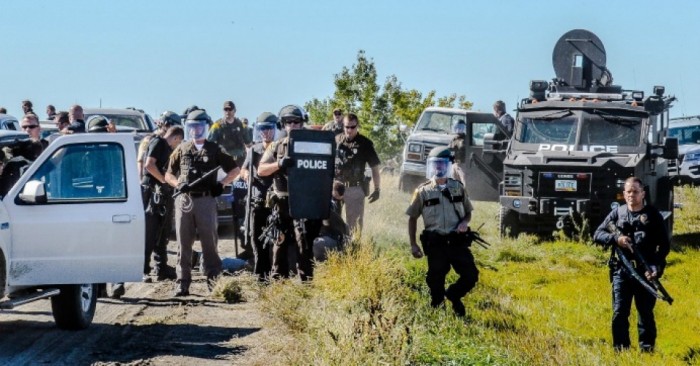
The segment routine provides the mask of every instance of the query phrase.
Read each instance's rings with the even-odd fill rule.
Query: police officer
[[[232,182],[240,171],[232,157],[217,144],[206,140],[210,117],[202,110],[196,110],[188,114],[185,125],[185,136],[187,140],[176,148],[170,157],[166,174],[166,181],[180,193],[175,200],[175,215],[177,239],[179,246],[177,277],[178,284],[174,296],[188,296],[191,281],[192,259],[192,246],[197,233],[201,242],[203,257],[203,267],[210,289],[223,268],[217,249],[217,209],[215,197],[223,193],[223,186]],[[216,171],[220,167],[227,175],[218,183]]]
[[[456,135],[450,143],[449,147],[453,154],[454,155],[453,176],[456,180],[460,181],[463,185],[466,184],[465,170],[466,156],[466,150],[464,145],[466,133],[466,124],[463,119],[459,119],[453,126],[452,131]]]
[[[626,204],[613,209],[597,229],[594,236],[596,242],[607,247],[615,245],[621,248],[621,253],[636,266],[635,270],[640,277],[650,280],[661,277],[666,262],[665,259],[670,250],[669,236],[661,214],[657,209],[644,203],[645,192],[642,181],[636,177],[630,177],[625,181],[623,194]],[[620,262],[613,249],[611,255],[611,276],[613,291],[613,307],[612,328],[613,346],[617,351],[630,348],[629,325],[629,318],[632,300],[634,299],[638,314],[638,330],[640,351],[653,352],[657,333],[653,310],[656,302],[655,296],[646,290]],[[642,265],[634,261],[633,250],[637,250],[649,265],[652,271],[646,271]],[[612,222],[619,231],[610,231],[607,226]],[[636,248],[632,247],[636,240]]]
[[[157,122],[156,130],[151,134],[144,137],[140,143],[137,154],[137,168],[142,179],[145,159],[145,155],[149,146],[150,140],[155,136],[161,136],[172,126],[177,125],[182,126],[181,116],[171,111],[164,111]]]
[[[339,108],[335,108],[333,111],[333,119],[325,124],[322,129],[326,131],[333,131],[336,135],[340,134],[344,132],[343,125],[343,111]]]
[[[336,135],[337,152],[336,157],[336,178],[345,184],[346,188],[344,197],[346,221],[351,232],[357,231],[361,232],[363,222],[365,197],[369,195],[369,203],[374,203],[380,196],[380,180],[379,167],[380,161],[371,141],[359,133],[359,118],[354,113],[348,113],[343,119],[344,134]],[[362,187],[365,183],[365,169],[367,165],[371,168],[372,180],[374,184],[374,189],[372,193],[368,192],[370,186]]]
[[[509,134],[513,134],[514,123],[514,119],[506,111],[506,106],[504,102],[498,99],[493,106],[494,116],[499,119],[501,125],[505,127]]]
[[[264,153],[274,140],[278,122],[278,117],[269,112],[263,112],[256,121],[253,140],[258,141],[247,152],[246,159],[241,170],[241,177],[252,185],[249,189],[250,195],[248,204],[249,212],[246,213],[249,219],[248,225],[249,235],[254,257],[254,272],[261,281],[270,276],[272,248],[265,246],[260,237],[271,210],[265,206],[265,198],[273,180],[272,176],[261,177],[258,173],[257,168]]]
[[[462,184],[449,177],[452,159],[452,155],[448,147],[436,147],[430,153],[426,166],[427,176],[431,179],[418,187],[413,195],[411,203],[406,212],[409,217],[408,229],[412,255],[416,258],[421,258],[424,252],[428,260],[428,269],[426,280],[430,291],[432,307],[439,307],[444,301],[445,297],[452,302],[453,311],[459,316],[465,316],[465,307],[460,299],[474,287],[478,280],[478,271],[475,265],[473,256],[469,248],[470,243],[464,234],[469,230],[468,224],[471,218],[472,206]],[[420,236],[423,247],[422,252],[416,241],[417,219],[422,215],[425,229]],[[445,279],[451,266],[459,276],[458,280],[445,290]]]
[[[242,165],[246,154],[246,148],[251,142],[241,120],[235,117],[236,109],[235,104],[231,101],[225,101],[223,107],[224,116],[213,124],[207,139],[220,145],[234,158],[237,164]]]
[[[312,275],[312,246],[309,239],[314,239],[317,235],[321,225],[308,225],[309,221],[297,220],[292,220],[289,209],[287,169],[291,166],[292,162],[288,155],[288,147],[289,139],[288,135],[282,139],[274,142],[266,149],[259,164],[258,173],[261,177],[273,177],[273,194],[269,194],[270,199],[269,206],[273,215],[279,215],[279,228],[281,235],[272,248],[271,277],[288,277],[296,264],[297,270],[302,280],[309,280]],[[289,105],[282,108],[279,113],[279,119],[282,123],[287,133],[293,130],[302,128],[307,119],[307,115],[299,106]]]
[[[165,181],[165,173],[170,154],[182,141],[184,137],[183,129],[178,125],[173,125],[162,136],[156,135],[151,138],[145,155],[142,188],[145,213],[146,229],[146,238],[144,272],[144,282],[150,282],[150,261],[152,253],[155,264],[155,274],[158,281],[169,279],[173,280],[177,278],[175,269],[167,265],[167,247],[173,215],[173,194],[171,186]]]

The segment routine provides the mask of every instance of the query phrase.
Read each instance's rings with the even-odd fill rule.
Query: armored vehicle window
[[[418,131],[422,130],[446,133],[451,133],[452,126],[459,120],[464,120],[465,116],[462,114],[452,114],[436,112],[427,112],[422,115],[422,117],[418,123],[416,129]]]
[[[496,133],[497,131],[495,124],[491,123],[472,123],[472,132],[471,141],[473,146],[484,146],[484,135],[488,133]]]
[[[595,114],[584,113],[584,115],[581,133],[580,144],[585,145],[604,145],[627,146],[639,146],[642,125],[641,118],[637,117],[614,115],[602,112]]]
[[[44,181],[48,203],[114,200],[126,200],[124,153],[120,145],[109,143],[70,144],[56,151],[49,160],[44,162],[31,179]]]
[[[520,130],[520,134],[516,138],[519,142],[528,143],[552,143],[573,144],[575,140],[577,128],[577,117],[568,112],[564,117],[560,117],[561,114],[549,117],[545,116],[531,118],[524,116],[521,120],[522,126]]]

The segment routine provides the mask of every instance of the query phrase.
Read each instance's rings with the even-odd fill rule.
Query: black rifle
[[[281,222],[279,212],[279,208],[276,204],[272,210],[270,215],[268,216],[267,223],[259,237],[263,244],[263,249],[271,248],[276,244],[284,241],[285,237],[284,233],[281,229]]]
[[[189,185],[190,187],[194,187],[202,181],[206,179],[217,172],[220,168],[220,166],[218,166],[213,169],[208,172],[207,172],[202,176],[191,183]],[[173,195],[173,199],[183,193],[179,191],[178,191]]]
[[[623,268],[649,292],[657,298],[667,302],[671,305],[674,300],[657,278],[650,280],[648,280],[639,275],[630,261],[625,256],[620,247],[615,244],[612,246],[623,264]],[[642,265],[645,271],[651,273],[653,272],[647,261],[645,260],[640,251],[638,245],[644,237],[644,232],[636,232],[631,235],[632,239],[632,252],[636,261]],[[609,222],[607,228],[609,232],[617,236],[625,235],[613,222]]]
[[[484,224],[483,223],[475,230],[477,231],[472,231],[469,227],[466,233],[467,239],[468,239],[480,245],[482,248],[487,249],[492,245],[480,237],[480,235],[478,232]]]

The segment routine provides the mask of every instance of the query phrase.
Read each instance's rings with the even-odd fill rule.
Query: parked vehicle
[[[400,169],[399,188],[405,191],[413,191],[418,184],[425,181],[425,166],[428,155],[432,149],[438,146],[448,146],[456,135],[452,133],[452,127],[460,120],[466,121],[467,129],[465,143],[467,151],[466,157],[470,157],[470,171],[469,178],[475,180],[466,182],[470,194],[470,198],[478,200],[496,200],[498,195],[498,185],[501,180],[501,168],[499,163],[492,164],[483,160],[482,153],[484,142],[484,136],[488,134],[505,133],[503,128],[493,114],[453,108],[429,107],[424,110],[406,142],[403,153],[403,162]],[[485,181],[488,186],[481,192]]]
[[[85,329],[91,324],[96,308],[96,297],[104,293],[105,283],[141,281],[144,257],[144,213],[139,182],[135,164],[131,164],[136,158],[132,136],[120,134],[74,134],[56,138],[25,172],[0,202],[0,309],[11,309],[33,301],[50,298],[54,318],[58,327],[65,329]]]
[[[655,86],[652,95],[645,98],[644,92],[624,90],[620,86],[612,85],[612,77],[605,65],[606,56],[602,43],[595,34],[584,30],[573,30],[561,37],[554,50],[553,59],[557,78],[552,82],[530,81],[530,96],[520,102],[514,132],[504,160],[504,177],[500,198],[500,230],[502,235],[516,236],[521,232],[549,235],[558,228],[572,235],[579,229],[594,230],[610,211],[624,202],[622,191],[625,179],[632,176],[640,178],[645,188],[647,202],[657,207],[663,214],[670,235],[673,224],[673,187],[668,172],[668,161],[678,158],[678,144],[676,138],[668,137],[668,111],[674,98],[665,96],[665,87]],[[489,153],[500,154],[503,150],[492,143],[489,135],[486,143]]]
[[[674,118],[670,119],[669,136],[678,138],[679,148],[679,156],[677,162],[669,162],[669,171],[671,175],[678,174],[677,183],[689,183],[696,184],[700,183],[700,116],[683,117]]]
[[[143,111],[132,108],[125,108],[121,109],[113,108],[85,108],[84,113],[86,128],[92,118],[98,116],[103,116],[114,123],[117,128],[117,132],[130,133],[134,135],[134,142],[137,148],[141,140],[146,136],[152,133],[155,129],[155,123],[151,117]]]
[[[8,130],[21,131],[20,124],[18,120],[18,119],[13,116],[6,114],[0,114],[0,130]]]

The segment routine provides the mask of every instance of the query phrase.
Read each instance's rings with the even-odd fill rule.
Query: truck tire
[[[58,327],[62,329],[71,330],[79,330],[88,328],[92,322],[95,312],[97,295],[98,295],[96,284],[83,284],[81,285],[66,285],[60,287],[60,294],[51,298],[51,303],[53,316]]]
[[[501,237],[516,238],[520,234],[519,227],[519,222],[518,218],[517,213],[510,210],[500,205],[499,210],[499,221],[500,235]]]

